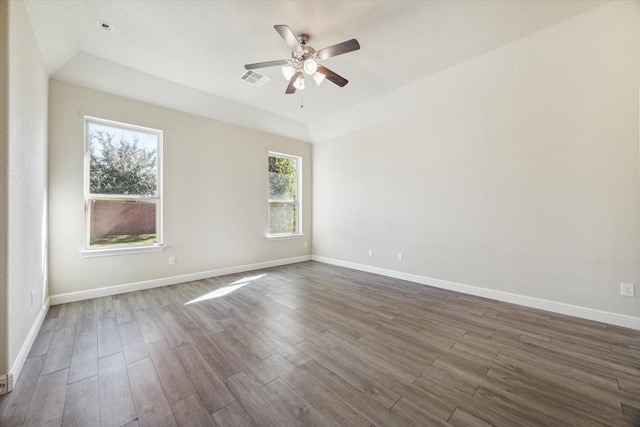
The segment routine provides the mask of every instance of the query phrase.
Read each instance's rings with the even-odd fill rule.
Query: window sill
[[[304,237],[304,234],[299,233],[297,234],[269,234],[265,237],[269,240],[282,240],[295,239]]]
[[[149,246],[146,245],[125,247],[110,248],[96,249],[90,249],[81,251],[81,255],[85,258],[89,258],[107,256],[111,256],[133,254],[157,252],[162,252],[168,246],[161,244]]]

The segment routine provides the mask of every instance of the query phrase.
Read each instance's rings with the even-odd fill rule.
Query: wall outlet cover
[[[626,296],[633,297],[634,295],[634,285],[631,283],[621,283],[620,286],[620,291],[621,295]]]
[[[3,395],[9,392],[9,380],[7,375],[0,375],[0,395]]]
[[[633,283],[620,283],[620,295],[623,295],[627,297],[632,297],[633,295]]]

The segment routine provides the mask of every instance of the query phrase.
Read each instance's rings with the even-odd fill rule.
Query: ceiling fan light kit
[[[293,84],[294,87],[299,90],[303,90],[305,89],[305,85],[304,76],[302,73],[297,73],[297,75]]]
[[[306,74],[308,75],[312,75],[316,72],[318,67],[317,62],[312,58],[308,58],[310,59],[305,60],[303,64],[303,68]]]
[[[284,78],[289,82],[285,94],[291,94],[298,90],[305,90],[305,75],[312,76],[317,85],[320,85],[325,78],[340,87],[344,87],[348,82],[345,78],[321,65],[320,62],[335,56],[361,49],[357,39],[352,39],[317,51],[307,44],[310,39],[309,34],[300,34],[297,38],[287,25],[275,25],[274,27],[292,51],[291,59],[270,61],[245,65],[245,69],[250,70],[258,68],[277,66],[282,66],[281,70]]]
[[[295,73],[296,75],[296,69],[291,65],[287,64],[282,67],[282,73],[284,78],[288,81],[292,78]]]

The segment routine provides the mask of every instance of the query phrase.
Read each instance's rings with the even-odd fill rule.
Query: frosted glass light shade
[[[319,86],[324,80],[326,76],[323,74],[319,72],[317,72],[313,74],[313,78],[317,85]]]
[[[304,90],[305,88],[304,76],[301,73],[297,79],[296,79],[294,83],[294,87],[299,90]]]
[[[311,58],[308,59],[303,62],[303,68],[306,74],[311,75],[313,75],[317,70],[318,66],[315,60]]]
[[[282,73],[285,79],[288,81],[292,78],[296,71],[294,67],[290,65],[286,65],[282,67]]]

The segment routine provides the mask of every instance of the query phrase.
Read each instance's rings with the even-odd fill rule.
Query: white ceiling
[[[369,102],[399,88],[487,52],[600,5],[603,0],[489,1],[254,1],[117,0],[105,1],[83,0],[24,0],[49,74],[57,79],[305,141],[315,142],[313,126],[331,115],[360,103]],[[275,23],[288,25],[295,34],[308,33],[312,38],[309,44],[317,50],[353,38],[359,41],[362,49],[324,61],[325,66],[348,79],[350,83],[341,89],[326,80],[319,88],[309,81],[306,89],[287,96],[284,92],[287,84],[278,67],[256,70],[272,78],[265,85],[256,87],[238,78],[245,73],[243,64],[288,58],[291,52],[274,28]],[[115,29],[107,33],[96,24],[102,19]]]

